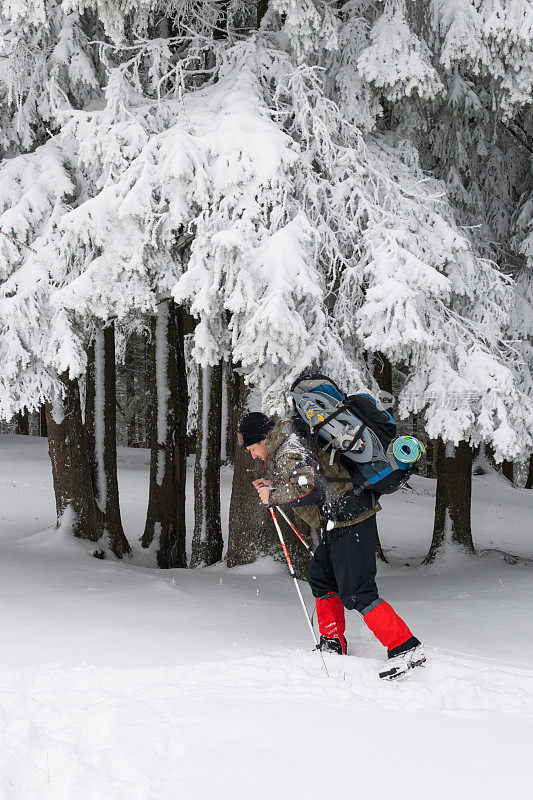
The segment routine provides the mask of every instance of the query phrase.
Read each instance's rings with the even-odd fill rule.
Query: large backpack
[[[381,494],[394,492],[405,484],[415,468],[415,464],[425,450],[424,445],[413,437],[407,436],[396,438],[396,424],[390,413],[371,395],[362,393],[346,396],[330,378],[320,374],[303,375],[292,384],[290,392],[297,414],[308,427],[308,431],[317,446],[324,452],[330,451],[330,464],[336,457],[349,471],[358,491],[370,488]]]

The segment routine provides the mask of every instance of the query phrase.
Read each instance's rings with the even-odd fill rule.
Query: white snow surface
[[[385,653],[354,613],[348,614],[347,635],[351,657],[326,656],[330,677],[325,677],[319,656],[311,651],[310,637],[292,582],[283,566],[267,560],[228,571],[224,564],[202,569],[162,571],[146,565],[154,553],[139,550],[148,494],[148,451],[119,449],[119,476],[124,526],[136,553],[131,561],[99,560],[90,557],[91,545],[54,528],[55,512],[46,440],[20,436],[0,436],[0,600],[3,612],[0,663],[0,797],[4,800],[139,800],[236,798],[310,800],[339,795],[376,800],[410,800],[414,795],[455,800],[531,797],[529,759],[533,743],[532,566],[523,560],[509,565],[498,550],[533,559],[531,528],[533,493],[513,488],[497,475],[474,477],[473,531],[477,547],[493,550],[477,558],[450,553],[431,567],[420,566],[431,536],[435,483],[422,477],[412,480],[413,490],[383,498],[384,511],[379,516],[380,537],[392,564],[379,566],[379,588],[427,646],[428,663],[397,684],[380,683],[376,673]],[[231,472],[222,471],[224,524],[227,518]],[[307,584],[300,584],[309,608],[313,604]],[[192,532],[192,493],[188,502],[189,528]]]

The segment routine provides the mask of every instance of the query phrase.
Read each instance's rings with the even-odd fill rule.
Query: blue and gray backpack
[[[396,424],[390,413],[370,394],[357,394],[346,396],[330,378],[320,374],[302,375],[291,387],[290,392],[298,416],[308,426],[310,434],[316,445],[324,453],[330,450],[330,464],[337,458],[347,468],[358,490],[372,489],[381,494],[391,493],[402,487],[415,469],[415,465],[425,451],[424,445],[413,436],[403,436],[396,438]]]

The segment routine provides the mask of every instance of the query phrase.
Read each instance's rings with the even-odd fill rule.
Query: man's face
[[[262,461],[266,461],[267,457],[267,452],[265,440],[260,441],[260,442],[250,445],[246,448],[254,460],[257,458],[261,459]]]

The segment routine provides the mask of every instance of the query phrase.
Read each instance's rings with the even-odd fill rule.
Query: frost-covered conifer
[[[533,87],[533,8],[527,0],[432,0],[429,6],[430,15],[429,19],[436,41],[440,63],[447,70],[459,67],[476,76],[489,77],[492,82],[491,91],[502,115],[506,119],[512,117],[518,108],[531,102]]]
[[[526,192],[524,201],[517,214],[515,226],[516,233],[513,245],[516,249],[524,257],[515,273],[515,296],[511,321],[511,330],[520,332],[520,339],[513,344],[523,356],[524,361],[522,376],[524,390],[533,401],[533,194]]]
[[[49,91],[51,85],[75,108],[91,102],[99,95],[98,69],[89,37],[88,21],[74,11],[66,11],[58,0],[44,0],[38,4],[21,2],[4,3],[0,10],[0,152],[5,158],[0,164],[0,293],[2,308],[2,332],[0,338],[3,364],[0,397],[0,412],[8,417],[19,407],[35,408],[45,397],[52,398],[58,389],[57,371],[82,353],[74,342],[70,355],[69,324],[62,311],[54,335],[62,354],[53,365],[50,360],[51,339],[48,335],[54,313],[49,301],[53,291],[65,278],[57,272],[52,276],[48,271],[51,255],[49,244],[55,234],[59,221],[75,199],[78,190],[72,143],[58,139],[59,124],[54,114]]]
[[[7,420],[22,407],[35,408],[47,398],[53,397],[57,389],[57,370],[52,370],[48,361],[50,341],[48,337],[52,313],[50,298],[52,290],[46,260],[48,238],[52,235],[58,221],[68,207],[68,201],[75,188],[65,153],[56,140],[51,140],[31,153],[8,159],[0,167],[0,289],[0,412]],[[68,339],[61,344],[64,352],[69,343]]]
[[[438,75],[431,63],[429,50],[425,42],[417,37],[408,25],[405,15],[406,11],[404,0],[386,0],[383,12],[374,23],[369,32],[369,45],[363,49],[357,60],[357,71],[371,84],[381,91],[386,99],[393,101],[403,97],[408,97],[415,92],[422,99],[432,99],[441,91],[442,85]]]
[[[206,210],[196,219],[188,267],[173,293],[178,301],[190,300],[192,313],[199,318],[194,355],[205,363],[216,363],[228,348],[234,360],[250,372],[250,380],[274,400],[293,377],[328,350],[342,359],[338,341],[327,324],[325,309],[326,283],[316,264],[318,253],[318,231],[301,210],[305,207],[295,178],[300,164],[296,142],[269,118],[279,70],[290,67],[285,55],[254,40],[229,50],[218,82],[202,92],[191,115],[197,135],[203,129],[209,155],[209,180],[214,194]],[[229,334],[225,330],[229,313]],[[275,382],[283,375],[282,384]]]
[[[483,320],[484,331],[477,323],[474,339],[468,323],[459,336],[443,337],[441,351],[456,338],[473,346],[476,335],[486,343],[491,340],[496,366],[483,365],[476,380],[471,371],[476,358],[469,358],[470,370],[457,363],[461,379],[458,384],[449,377],[431,381],[434,393],[448,385],[456,387],[458,398],[481,392],[491,413],[478,410],[478,433],[483,439],[488,433],[487,418],[493,415],[494,433],[501,443],[506,436],[515,456],[527,445],[530,409],[516,381],[524,371],[515,350],[498,343],[521,334],[512,329],[512,292],[505,288],[505,281],[489,262],[476,258],[476,253],[489,257],[507,270],[517,260],[510,248],[516,205],[530,168],[511,116],[518,114],[526,96],[510,88],[519,73],[520,86],[527,80],[531,55],[531,7],[525,3],[459,0],[451,3],[434,0],[431,4],[415,3],[406,8],[410,35],[417,35],[431,50],[431,61],[446,92],[404,99],[400,90],[394,99],[386,90],[391,84],[388,74],[396,70],[395,47],[389,52],[383,47],[380,78],[372,83],[388,104],[389,114],[386,124],[416,143],[424,167],[446,182],[445,192],[456,210],[457,223],[471,226],[472,247],[460,230],[450,236],[454,213],[442,202],[433,206],[447,222],[440,242],[423,243],[422,250],[428,262],[441,271],[442,257],[449,244],[453,246],[445,260],[452,264],[459,254],[465,274],[460,278],[455,266],[449,292],[442,297],[450,322],[458,311],[464,322],[474,318]],[[371,30],[391,22],[405,8],[399,3],[386,3],[382,17],[374,21],[366,15]],[[414,222],[419,216],[410,211],[402,224],[403,240],[416,230],[416,239],[423,241]],[[426,418],[443,426],[442,434],[447,436],[446,411],[432,406]],[[465,401],[463,411],[451,404],[449,417],[465,430],[465,413],[470,404]],[[500,386],[502,395],[507,395],[504,412],[493,396],[486,375],[494,376],[493,387]],[[434,338],[427,313],[418,330]],[[403,259],[393,255],[390,274],[397,273]],[[384,335],[370,338],[375,347],[387,346]],[[362,13],[359,3],[353,3],[352,16]],[[362,326],[372,329],[372,312]],[[356,63],[365,72],[364,59],[359,56]],[[400,324],[405,344],[411,338]],[[415,276],[411,263],[405,274]],[[412,392],[411,377],[404,391]],[[523,411],[508,425],[519,407]],[[490,307],[497,296],[499,308]],[[381,297],[386,298],[385,280]],[[516,437],[509,433],[515,427]]]
[[[239,4],[229,4],[222,18],[221,4],[91,2],[62,4],[67,11],[94,14],[115,44],[102,44],[98,52],[107,79],[100,103],[74,102],[60,86],[60,73],[50,82],[55,117],[75,180],[75,196],[54,222],[39,259],[48,276],[49,334],[45,356],[47,368],[82,374],[84,346],[93,329],[113,317],[119,330],[131,318],[152,314],[159,300],[172,295],[198,318],[193,355],[204,367],[231,357],[264,394],[267,409],[279,408],[291,377],[306,367],[323,365],[348,386],[371,384],[364,360],[367,351],[378,350],[404,369],[408,379],[402,398],[403,411],[426,409],[430,432],[452,438],[491,439],[500,455],[516,455],[527,443],[526,409],[502,344],[508,319],[509,293],[505,278],[473,248],[448,204],[445,185],[426,180],[414,145],[406,139],[416,126],[401,125],[387,133],[408,109],[436,107],[445,90],[450,133],[457,115],[466,131],[465,114],[486,124],[486,77],[496,78],[502,120],[521,104],[519,89],[510,90],[510,76],[527,41],[527,31],[517,34],[510,20],[527,20],[527,9],[519,1],[504,3],[504,16],[486,0],[461,0],[463,19],[474,19],[478,28],[465,32],[437,0],[431,5],[430,28],[414,24],[410,7],[399,0],[368,6],[353,0],[340,10],[321,0],[274,0],[259,33],[238,32],[229,21]],[[455,200],[464,191],[464,205],[472,212],[477,196],[490,197],[489,182],[460,176],[474,146],[456,137],[457,153],[421,148]],[[455,393],[478,393],[465,407],[442,411],[427,397],[450,385]],[[510,213],[499,204],[488,214],[491,230],[505,231]],[[492,151],[494,176],[501,170],[500,149]],[[527,69],[520,68],[520,87],[527,84]],[[469,47],[469,36],[477,37],[477,48]],[[358,35],[346,38],[343,25]]]
[[[95,48],[90,43],[91,35],[100,33],[97,23],[92,25],[75,10],[67,10],[61,0],[41,0],[37,3],[20,0],[14,3],[1,3],[0,13],[0,155],[26,151],[41,142],[58,128],[50,100],[49,83],[53,82],[73,106],[78,108],[98,97],[100,84]]]

